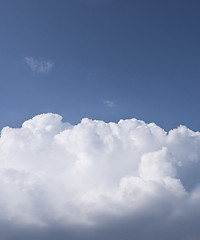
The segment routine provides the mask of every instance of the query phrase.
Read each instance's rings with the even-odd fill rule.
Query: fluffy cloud
[[[168,132],[168,133],[153,123],[148,124],[137,119],[121,120],[117,123],[84,119],[75,126],[62,122],[62,117],[56,114],[49,113],[36,116],[22,124],[21,128],[12,129],[8,127],[2,128],[0,142],[0,225],[2,236],[8,239],[13,239],[5,229],[5,225],[13,228],[23,228],[26,233],[36,229],[35,234],[43,233],[42,238],[55,239],[53,233],[61,234],[60,239],[70,235],[70,239],[147,239],[186,239],[198,239],[200,232],[197,224],[200,219],[200,133],[192,131],[185,126],[181,126]],[[39,235],[34,237],[40,240]]]
[[[53,66],[53,63],[49,61],[39,61],[35,59],[32,57],[26,57],[25,60],[27,64],[31,69],[34,73],[40,73],[45,74],[49,73]]]

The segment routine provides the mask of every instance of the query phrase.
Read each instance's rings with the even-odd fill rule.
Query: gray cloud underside
[[[75,126],[62,122],[62,117],[56,114],[41,114],[23,123],[22,127],[17,129],[6,127],[1,131],[0,149],[0,239],[26,239],[32,237],[31,239],[97,239],[135,240],[172,239],[194,240],[200,238],[200,232],[198,224],[200,219],[200,190],[199,186],[200,176],[200,133],[192,131],[185,126],[181,126],[166,133],[163,129],[152,123],[148,124],[136,119],[122,120],[117,123],[107,123],[100,121],[85,119]]]

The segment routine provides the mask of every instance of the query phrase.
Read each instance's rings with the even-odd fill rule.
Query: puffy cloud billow
[[[147,124],[137,119],[121,120],[117,123],[84,119],[78,124],[74,126],[68,123],[64,123],[61,116],[49,113],[39,115],[23,123],[21,128],[12,128],[6,127],[1,130],[0,148],[0,238],[5,239],[29,239],[100,239],[134,240],[173,239],[195,240],[200,238],[199,222],[200,218],[200,133],[191,130],[184,126],[166,132],[154,123]]]

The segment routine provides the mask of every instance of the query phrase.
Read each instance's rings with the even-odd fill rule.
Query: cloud
[[[115,105],[114,101],[106,100],[102,102],[104,103],[104,104],[111,108],[115,106]]]
[[[35,59],[32,57],[26,57],[25,60],[27,64],[31,69],[34,73],[48,74],[51,70],[53,66],[53,63],[49,61],[39,61]]]
[[[151,240],[155,239],[190,240],[199,239],[200,233],[198,224],[200,219],[200,133],[181,126],[168,132],[168,133],[153,123],[148,124],[137,119],[121,120],[117,123],[109,123],[85,118],[78,124],[74,126],[68,123],[62,122],[62,117],[56,114],[47,113],[39,115],[23,123],[21,128],[14,128],[6,127],[2,129],[0,143],[0,227],[2,239],[27,239],[28,235],[35,239],[101,239]]]

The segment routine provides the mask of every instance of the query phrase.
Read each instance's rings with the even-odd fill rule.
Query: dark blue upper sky
[[[108,121],[117,121],[122,118],[130,118],[134,117],[150,122],[154,122],[168,130],[182,123],[195,131],[200,129],[200,113],[199,108],[200,94],[200,2],[196,0],[82,0],[1,0],[0,7],[0,128],[6,125],[17,127],[25,120],[37,114],[48,112],[53,112],[61,114],[66,122],[77,123],[83,117]],[[35,65],[50,62],[54,65],[49,71],[33,70],[27,62],[27,58],[33,59]]]

